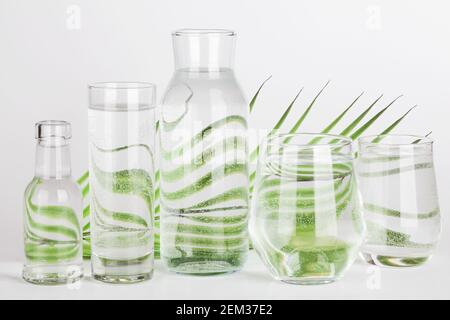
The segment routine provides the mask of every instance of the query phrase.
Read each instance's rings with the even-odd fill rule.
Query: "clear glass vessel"
[[[81,232],[82,210],[82,197],[77,185],[71,178],[71,170],[69,141],[71,137],[71,128],[69,122],[49,120],[36,123],[36,155],[35,176],[26,189],[24,197],[24,245],[26,260],[23,269],[23,278],[28,282],[47,285],[72,283],[82,278],[83,274],[82,265],[82,236]]]
[[[258,162],[249,228],[252,241],[254,247],[274,278],[293,284],[318,284],[332,282],[342,277],[345,272],[352,264],[356,257],[363,238],[364,226],[362,219],[361,203],[355,182],[351,140],[344,137],[322,134],[306,134],[275,134],[270,136],[263,142]]]
[[[173,33],[175,72],[162,100],[160,140],[161,226],[161,257],[170,270],[181,273],[204,275],[232,272],[241,269],[248,253],[247,225],[248,209],[247,132],[247,119],[248,107],[243,94],[235,78],[232,66],[236,33],[228,30],[198,30],[184,29]]]
[[[421,265],[430,258],[436,246],[441,231],[440,214],[433,161],[432,142],[430,138],[406,135],[384,135],[380,136],[370,136],[359,138],[358,174],[364,206],[364,216],[367,227],[367,235],[362,250],[362,255],[367,262],[381,266],[402,267]]]
[[[101,281],[115,283],[130,283],[150,279],[153,273],[153,238],[154,180],[155,85],[146,83],[117,82],[119,83],[96,83],[89,87],[90,98],[89,111],[89,173],[90,193],[91,260],[93,277]]]

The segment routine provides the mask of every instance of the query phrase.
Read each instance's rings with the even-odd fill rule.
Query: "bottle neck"
[[[210,72],[219,71],[223,69],[232,69],[233,67],[235,40],[235,34],[183,33],[185,32],[177,33],[173,33],[173,40],[175,67],[176,70],[184,69],[190,71],[195,71]]]
[[[69,178],[71,175],[70,148],[68,141],[62,138],[48,138],[44,139],[39,139],[36,148],[35,171],[35,176],[38,177],[48,179],[60,179]]]

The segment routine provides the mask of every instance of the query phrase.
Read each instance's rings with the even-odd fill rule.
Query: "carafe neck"
[[[217,71],[224,69],[232,69],[233,65],[235,41],[236,34],[232,31],[228,30],[190,29],[183,29],[172,33],[173,40],[175,67],[176,70],[182,70],[206,72]]]

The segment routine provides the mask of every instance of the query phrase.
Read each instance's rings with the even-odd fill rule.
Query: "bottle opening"
[[[69,122],[61,120],[46,120],[35,123],[35,138],[38,139],[57,138],[61,138],[66,140],[71,138],[71,125]]]

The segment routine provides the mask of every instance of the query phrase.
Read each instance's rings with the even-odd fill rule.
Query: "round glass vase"
[[[361,215],[361,203],[355,181],[351,140],[341,136],[301,133],[303,134],[275,134],[270,136],[263,142],[258,161],[249,227],[252,243],[260,257],[274,278],[288,283],[305,285],[328,283],[340,279],[355,260],[363,238],[364,226]]]

